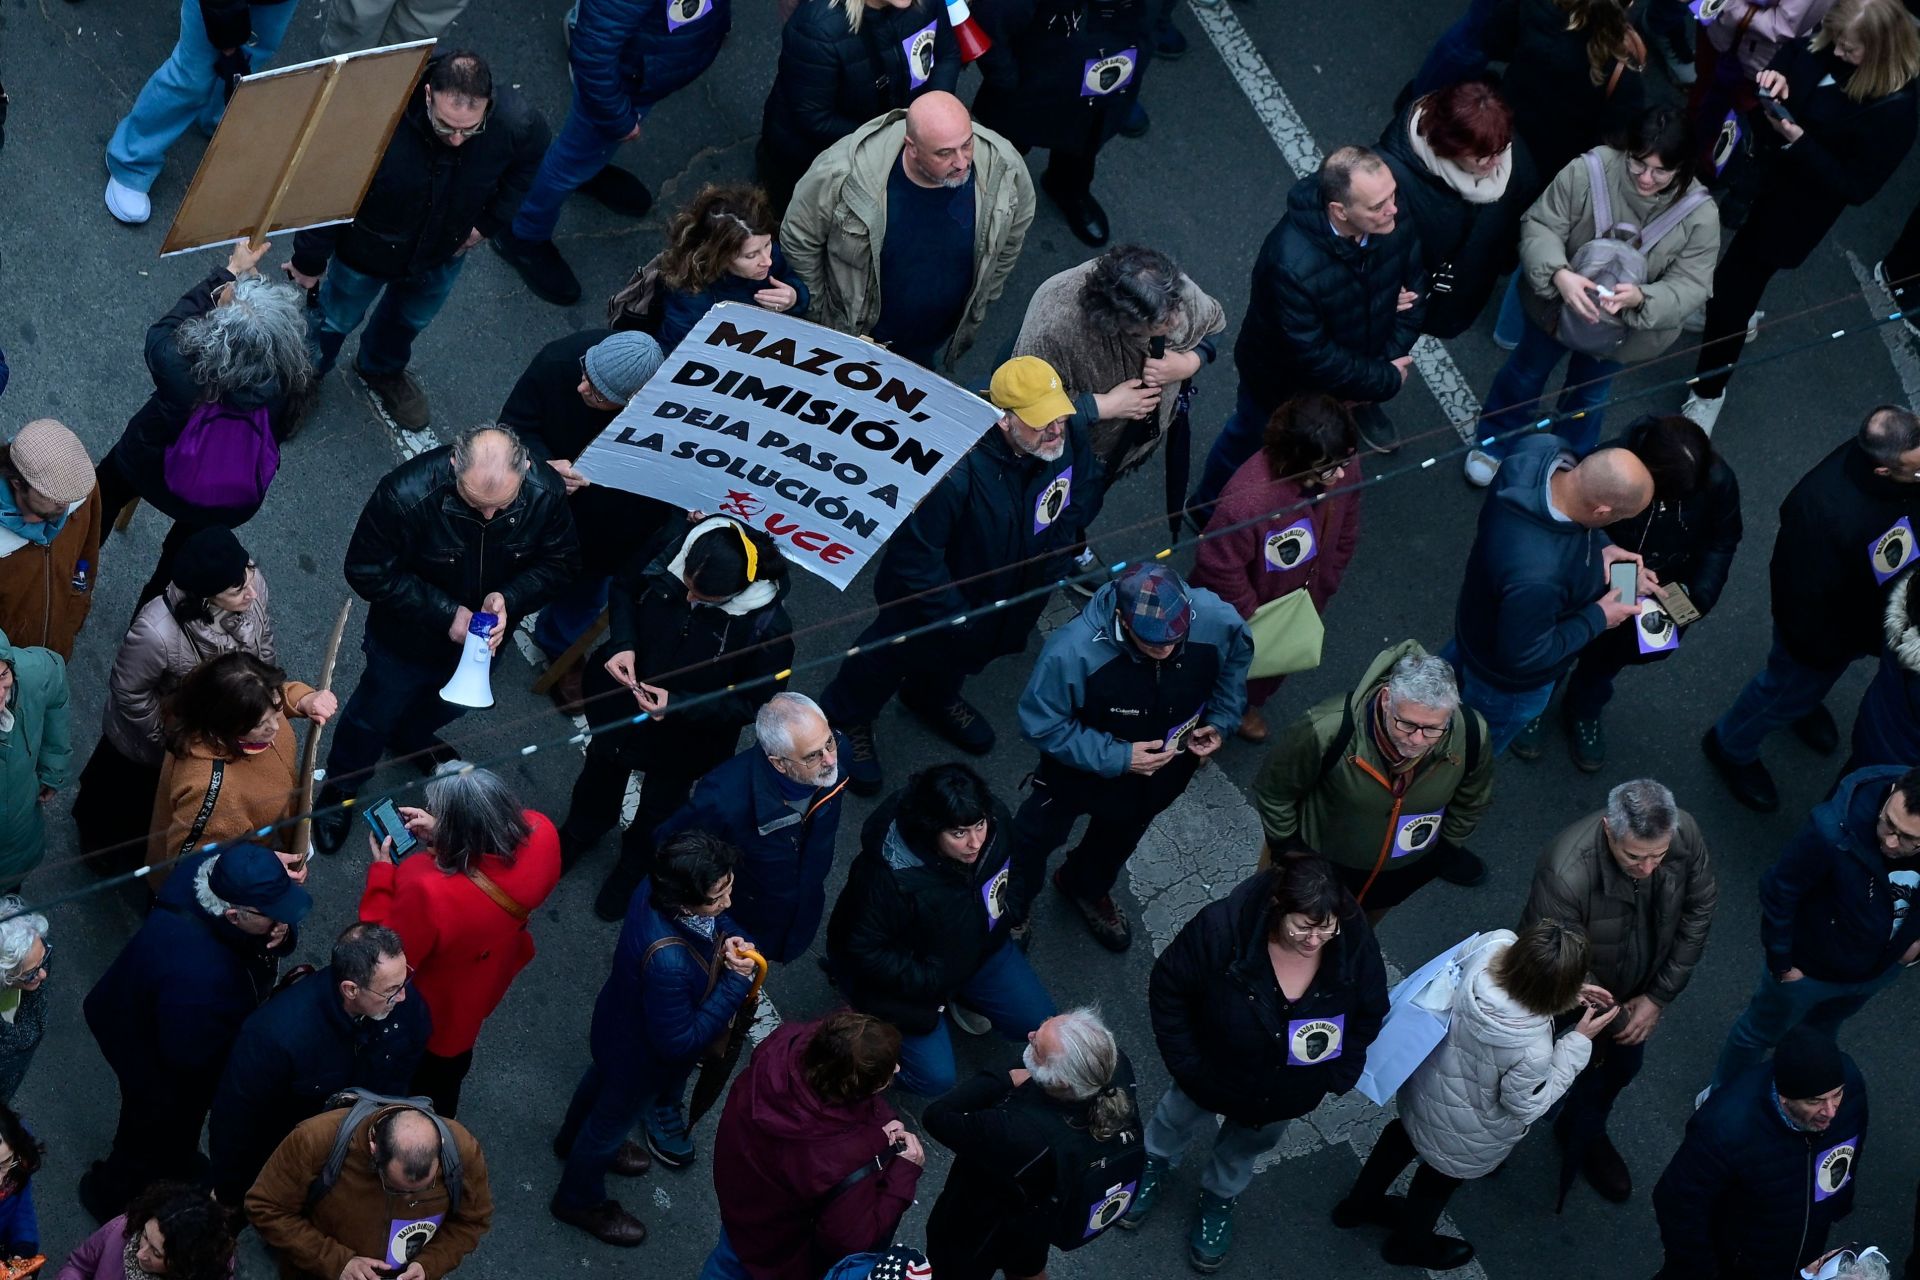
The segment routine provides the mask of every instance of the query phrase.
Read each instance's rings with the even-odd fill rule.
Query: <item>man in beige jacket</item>
[[[974,124],[964,104],[947,92],[929,92],[903,110],[894,110],[871,121],[820,154],[798,185],[781,228],[780,242],[793,269],[813,294],[811,319],[841,331],[870,338],[927,367],[955,362],[971,345],[990,305],[1003,292],[1036,211],[1033,184],[1019,150],[998,134]]]

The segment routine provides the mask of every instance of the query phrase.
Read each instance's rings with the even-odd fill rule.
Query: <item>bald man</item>
[[[469,629],[481,629],[495,654],[517,619],[541,607],[576,576],[581,558],[561,476],[549,466],[532,466],[523,442],[507,427],[487,423],[464,431],[450,444],[419,455],[383,477],[361,513],[344,561],[348,583],[370,606],[362,645],[367,665],[336,723],[313,831],[315,847],[330,855],[343,844],[353,819],[339,802],[355,796],[385,749],[427,771],[455,753],[435,734],[466,710],[438,694],[455,672]]]
[[[1608,588],[1608,570],[1620,560],[1639,565],[1636,599],[1658,581],[1636,554],[1611,544],[1603,528],[1641,513],[1651,502],[1654,482],[1643,463],[1627,449],[1602,449],[1577,462],[1559,437],[1541,432],[1514,444],[1485,501],[1458,598],[1455,637],[1441,654],[1460,670],[1462,698],[1485,718],[1495,757],[1546,711],[1554,686],[1589,640],[1639,614],[1639,604],[1621,601]]]
[[[1004,290],[1034,215],[1035,193],[1023,157],[1005,138],[974,123],[964,104],[950,93],[934,91],[871,121],[821,153],[798,184],[782,226],[781,243],[792,269],[813,293],[810,319],[848,333],[869,337],[926,367],[949,366],[971,346],[989,306]]]

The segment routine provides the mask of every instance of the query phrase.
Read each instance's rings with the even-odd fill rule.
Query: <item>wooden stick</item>
[[[118,532],[124,532],[130,525],[139,505],[139,500],[135,498],[127,503],[116,518],[113,525],[114,530]]]
[[[607,611],[603,609],[599,616],[581,636],[565,651],[550,663],[533,684],[532,691],[538,694],[546,694],[570,670],[582,661],[601,635],[609,628],[609,617]]]
[[[252,243],[257,246],[265,242],[277,213],[319,125],[338,82],[341,62],[337,59],[323,71],[321,86],[307,109],[294,150],[265,204],[252,238]]]
[[[311,854],[311,813],[313,806],[319,743],[324,727],[313,723],[309,728],[301,759],[299,811],[302,815],[295,827],[290,851],[296,858],[296,867],[304,866]],[[329,692],[353,600],[350,595],[342,604],[325,653],[318,691]]]

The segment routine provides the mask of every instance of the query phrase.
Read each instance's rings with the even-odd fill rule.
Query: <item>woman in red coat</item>
[[[1359,485],[1363,477],[1357,452],[1359,436],[1352,414],[1338,401],[1322,393],[1290,399],[1274,412],[1265,430],[1263,448],[1239,467],[1221,493],[1199,547],[1190,583],[1216,592],[1248,620],[1261,605],[1304,587],[1319,614],[1337,590],[1356,548],[1359,529]],[[1261,706],[1279,688],[1284,676],[1248,680],[1248,706],[1238,733],[1251,742],[1263,742],[1269,734]]]
[[[400,807],[396,810],[418,845],[409,857],[395,859],[393,839],[368,840],[374,851],[359,909],[360,919],[384,924],[400,934],[413,970],[413,981],[432,1014],[433,1030],[411,1089],[431,1098],[439,1115],[453,1117],[481,1027],[536,951],[525,922],[555,888],[561,873],[558,836],[550,820],[536,811],[523,809],[495,773],[455,762],[425,787],[424,808]]]

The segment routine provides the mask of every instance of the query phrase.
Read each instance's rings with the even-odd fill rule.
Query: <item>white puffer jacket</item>
[[[1554,1042],[1551,1018],[1526,1011],[1502,989],[1487,970],[1490,962],[1516,940],[1511,930],[1484,934],[1481,947],[1467,959],[1451,1004],[1452,1016],[1447,1036],[1398,1092],[1399,1115],[1420,1158],[1441,1172],[1463,1180],[1484,1176],[1498,1167],[1536,1121],[1565,1093],[1591,1056],[1592,1042],[1571,1030]]]
[[[110,696],[104,708],[103,732],[126,758],[159,768],[164,759],[162,702],[186,674],[202,661],[236,649],[250,652],[269,663],[275,662],[275,639],[268,613],[268,588],[264,573],[254,568],[255,601],[244,613],[216,610],[214,619],[182,625],[174,613],[184,594],[172,584],[138,612],[117,653],[110,677]]]

